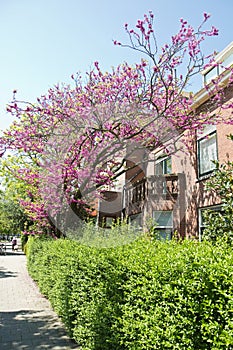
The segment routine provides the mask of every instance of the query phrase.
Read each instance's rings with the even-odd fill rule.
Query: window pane
[[[113,218],[111,217],[106,217],[106,227],[111,227],[113,224]]]
[[[129,222],[133,225],[137,226],[138,227],[142,227],[142,215],[140,212],[139,214],[135,214],[130,216],[129,218]]]
[[[222,207],[221,205],[217,205],[215,206],[209,207],[198,209],[199,219],[199,236],[201,240],[201,238],[203,234],[203,232],[207,225],[206,218],[206,213],[208,216],[208,212],[222,212]]]
[[[213,79],[218,76],[218,67],[216,67],[212,68],[206,75],[205,73],[204,79],[206,84],[207,84]]]
[[[153,213],[153,217],[156,222],[158,227],[172,227],[173,225],[172,211],[154,211]]]
[[[165,174],[171,174],[172,170],[172,168],[171,157],[170,157],[166,159],[166,167],[165,172],[166,170]]]
[[[156,167],[155,171],[156,175],[161,175],[170,174],[172,171],[172,166],[171,157],[165,157],[167,158],[162,158],[157,160],[156,163]]]
[[[201,175],[209,172],[215,169],[215,165],[212,161],[217,160],[217,149],[216,138],[216,134],[214,134],[206,138],[198,141],[199,143],[199,175]]]
[[[167,230],[169,229],[156,229],[156,237],[160,240],[171,240],[172,236],[172,234],[171,229]]]

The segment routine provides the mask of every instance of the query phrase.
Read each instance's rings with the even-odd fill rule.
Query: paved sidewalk
[[[20,252],[12,252],[8,250],[6,255],[0,255],[0,350],[36,350],[49,349],[53,350],[80,349],[80,347],[67,337],[65,330],[58,317],[53,311],[48,301],[40,293],[36,285],[27,273],[26,264],[26,257]]]

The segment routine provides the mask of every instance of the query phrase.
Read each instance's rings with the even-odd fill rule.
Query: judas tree
[[[38,98],[36,103],[25,103],[16,99],[6,108],[16,118],[9,130],[5,131],[1,141],[2,151],[11,150],[24,164],[15,176],[35,187],[22,202],[35,221],[46,221],[47,225],[64,229],[69,222],[75,227],[77,218],[84,218],[92,213],[96,200],[108,185],[113,186],[118,177],[127,171],[127,162],[137,150],[143,150],[145,161],[150,150],[159,148],[166,153],[176,152],[177,142],[182,137],[183,142],[206,124],[214,121],[208,112],[197,115],[192,112],[193,94],[187,93],[191,78],[205,67],[216,65],[213,55],[205,56],[202,50],[202,44],[206,38],[217,35],[218,31],[213,27],[207,30],[202,29],[209,16],[205,12],[203,22],[196,30],[184,20],[180,20],[181,26],[177,34],[172,37],[170,42],[159,50],[153,26],[153,15],[151,12],[136,23],[136,29],[129,29],[128,23],[124,27],[130,39],[127,45],[114,40],[115,45],[132,49],[141,53],[142,57],[140,62],[132,66],[125,63],[109,72],[102,72],[98,62],[94,63],[94,68],[86,74],[86,80],[79,76],[73,76],[74,87],[63,85],[49,89],[47,94]],[[217,80],[206,87],[219,109],[219,113],[215,113],[214,122],[221,120],[221,110],[223,95]],[[134,167],[143,160],[134,158]]]

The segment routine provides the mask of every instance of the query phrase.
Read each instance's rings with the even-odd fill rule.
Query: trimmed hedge
[[[44,240],[38,239],[30,240],[28,250],[28,268],[31,275],[37,282],[42,293],[47,296],[56,312],[60,315],[70,334],[84,350],[120,350],[181,349],[186,350],[233,349],[233,251],[224,241],[214,245],[209,242],[198,243],[193,241],[175,242],[151,242],[141,238],[133,243],[115,248],[99,249],[82,245],[77,242],[66,240]]]

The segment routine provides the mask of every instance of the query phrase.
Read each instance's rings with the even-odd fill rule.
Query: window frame
[[[219,67],[218,65],[214,67],[209,70],[204,76],[204,82],[205,84],[209,84],[212,80],[219,76]],[[211,77],[208,77],[209,76]]]
[[[204,75],[204,84],[208,85],[214,79],[220,76],[225,70],[233,65],[233,52],[231,51],[225,55],[221,61],[217,62],[217,65],[209,69]]]
[[[199,241],[201,241],[203,234],[204,228],[205,230],[206,225],[203,224],[203,212],[208,210],[211,211],[220,211],[220,213],[223,209],[223,205],[221,204],[217,204],[215,205],[203,207],[198,208],[198,229]]]
[[[173,211],[171,210],[153,210],[152,213],[153,222],[157,223],[156,224],[153,231],[158,233],[157,235],[159,239],[171,240],[172,238],[174,224],[173,226]],[[171,225],[159,225],[158,221],[156,221],[155,213],[160,213],[160,215],[163,213],[169,213],[171,214],[171,218],[168,220],[171,220]],[[160,234],[162,233],[166,234],[164,235]]]
[[[155,160],[155,165],[154,174],[157,175],[161,175],[172,174],[172,157],[169,155],[165,155],[160,157]],[[168,167],[167,163],[168,159],[170,162],[170,170],[168,173]],[[162,172],[161,174],[158,170],[160,165]]]
[[[215,130],[205,135],[204,136],[197,139],[197,154],[198,168],[197,166],[198,172],[198,177],[199,179],[210,175],[216,168],[212,162],[213,161],[218,161],[218,148],[217,135],[217,131]],[[209,170],[203,172],[201,169],[201,142],[205,141],[203,140],[209,140],[207,139],[213,136],[215,136],[216,152],[216,159],[210,160],[210,164],[212,163],[214,167]]]

